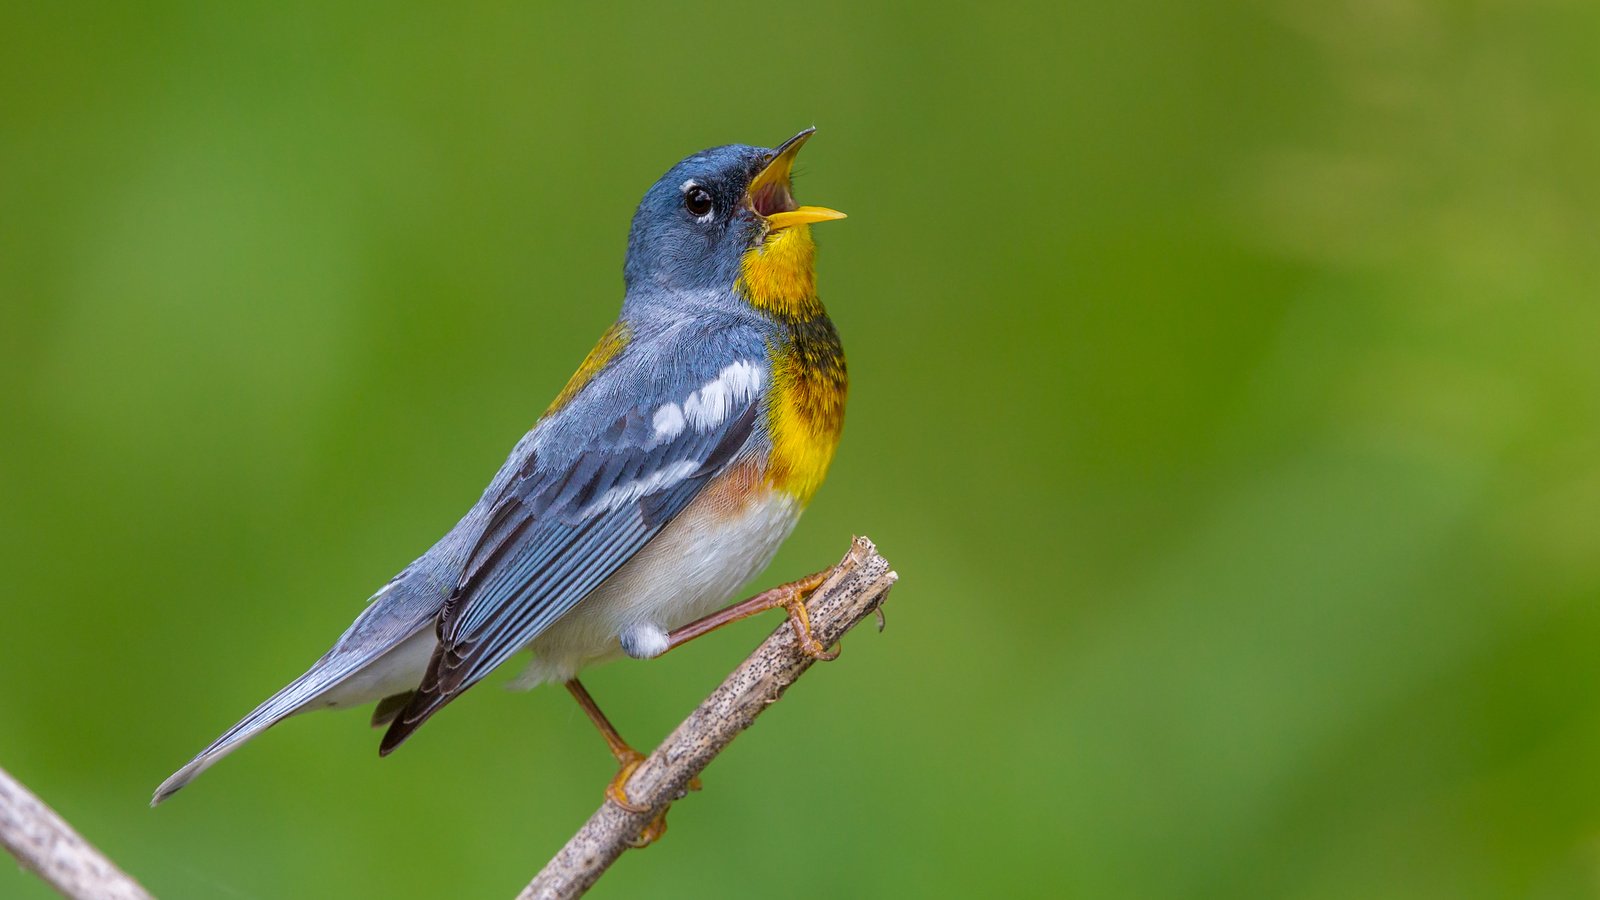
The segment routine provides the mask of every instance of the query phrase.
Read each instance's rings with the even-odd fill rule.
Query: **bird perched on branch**
[[[533,651],[520,686],[563,680],[602,732],[622,768],[607,793],[616,803],[629,804],[621,786],[641,757],[618,736],[575,677],[581,668],[622,655],[651,658],[724,624],[766,609],[786,608],[806,653],[828,655],[809,632],[803,600],[825,572],[781,586],[717,613],[736,590],[766,566],[825,476],[841,432],[847,385],[842,345],[816,293],[811,224],[844,217],[832,209],[796,205],[790,186],[793,159],[815,129],[806,129],[773,150],[733,144],[696,153],[677,164],[648,190],[631,223],[621,313],[528,434],[521,439],[474,507],[434,546],[387,583],[322,659],[238,722],[155,791],[157,804],[244,742],[291,714],[377,702],[372,723],[387,728],[379,753],[391,753],[433,715],[517,652]]]

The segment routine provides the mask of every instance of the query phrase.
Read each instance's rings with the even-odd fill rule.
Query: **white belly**
[[[569,679],[585,666],[622,655],[621,635],[628,637],[630,654],[648,656],[666,651],[665,633],[725,606],[742,585],[764,570],[799,518],[800,506],[791,495],[760,485],[757,496],[737,504],[740,508],[732,513],[720,502],[697,502],[667,526],[651,542],[593,592],[530,644],[535,658],[512,686],[520,688]]]
[[[742,585],[766,567],[799,518],[800,506],[791,495],[760,486],[755,497],[719,498],[715,489],[708,487],[706,501],[693,504],[599,587],[529,645],[535,658],[511,686],[528,689],[546,681],[565,681],[587,666],[622,655],[621,636],[628,635],[635,655],[650,656],[665,650],[666,633],[725,606]],[[432,624],[307,704],[305,708],[352,707],[414,689],[423,676],[437,641]]]

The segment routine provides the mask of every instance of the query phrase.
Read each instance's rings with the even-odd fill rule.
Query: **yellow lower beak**
[[[803,206],[793,210],[771,214],[766,217],[770,230],[777,230],[798,225],[847,218],[846,214],[830,208],[814,206]]]
[[[845,218],[844,213],[825,207],[795,205],[791,193],[791,176],[794,160],[800,149],[814,132],[815,128],[807,128],[779,146],[766,166],[751,182],[747,192],[753,209],[766,219],[770,232],[798,225]]]

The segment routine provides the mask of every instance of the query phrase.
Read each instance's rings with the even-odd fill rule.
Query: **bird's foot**
[[[625,785],[636,769],[644,760],[646,756],[628,747],[625,752],[618,754],[619,771],[607,787],[605,793],[606,797],[625,811],[636,813],[648,812],[648,807],[640,806],[632,802],[626,794]]]
[[[783,607],[787,612],[801,649],[806,655],[816,660],[831,661],[839,657],[839,650],[829,650],[816,639],[811,629],[809,616],[805,601],[832,573],[831,569],[779,587],[782,596],[775,605]]]
[[[620,766],[618,773],[607,786],[605,793],[607,799],[625,811],[632,813],[648,813],[648,807],[635,804],[627,797],[625,784],[646,757],[630,748],[626,752],[618,755]],[[655,816],[637,838],[629,843],[631,847],[640,848],[648,846],[661,838],[666,833],[666,809]]]
[[[645,759],[644,755],[631,749],[617,756],[620,766],[618,773],[608,785],[605,792],[606,798],[625,811],[632,813],[644,813],[649,811],[649,807],[636,804],[627,796],[625,785],[638,767]],[[667,830],[666,816],[670,805],[653,818],[636,840],[630,842],[630,847],[641,848],[648,846],[661,838]],[[696,776],[688,785],[689,790],[699,791],[702,783]]]

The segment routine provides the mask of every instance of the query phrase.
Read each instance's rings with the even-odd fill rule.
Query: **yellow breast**
[[[844,358],[831,324],[826,319],[816,320],[832,337],[830,353],[827,344],[813,344],[807,339],[772,348],[770,355],[773,375],[767,421],[772,450],[767,470],[768,482],[797,498],[803,504],[807,504],[826,476],[841,434],[847,386]]]
[[[736,288],[754,307],[770,315],[780,326],[779,335],[768,347],[772,378],[766,422],[773,449],[766,475],[770,483],[806,504],[825,478],[840,436],[848,385],[845,359],[839,337],[815,291],[814,246],[807,226],[801,225],[773,233],[763,246],[747,252],[742,264],[742,274]]]

